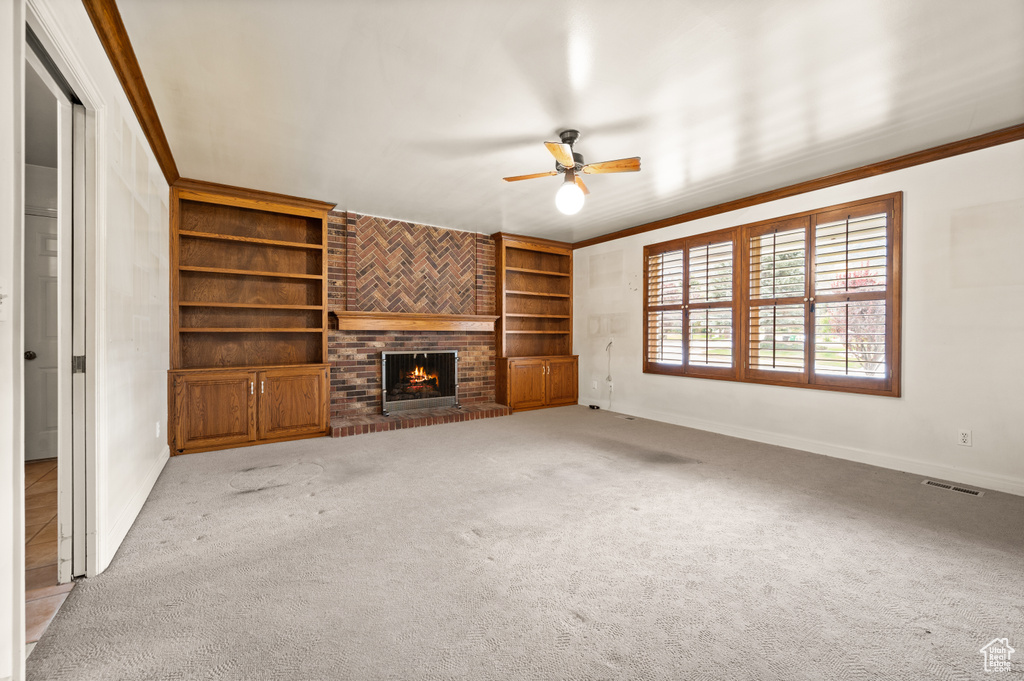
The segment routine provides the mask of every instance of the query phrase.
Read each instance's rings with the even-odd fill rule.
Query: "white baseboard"
[[[166,444],[150,470],[116,520],[112,525],[102,544],[106,550],[98,562],[97,573],[103,572],[109,565],[149,496],[156,481],[170,457],[170,447]]]
[[[1024,479],[993,475],[889,454],[842,446],[794,436],[682,416],[673,413],[650,410],[636,410],[616,405],[615,411],[635,416],[773,445],[781,446],[885,468],[1003,492],[1024,497]]]

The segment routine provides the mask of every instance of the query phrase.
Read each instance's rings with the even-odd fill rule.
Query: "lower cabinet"
[[[326,432],[327,426],[328,381],[326,367],[313,371],[281,368],[259,371],[257,378],[259,384],[257,392],[259,406],[257,423],[259,439],[279,438]]]
[[[257,442],[323,435],[328,432],[328,382],[326,365],[306,366],[174,371],[170,372],[170,423],[171,448],[176,453],[240,446]]]
[[[515,410],[523,410],[557,406],[578,403],[578,356],[552,356],[543,357],[499,358],[497,362],[497,375],[496,392],[497,400]]]

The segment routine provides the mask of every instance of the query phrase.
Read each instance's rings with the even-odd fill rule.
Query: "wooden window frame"
[[[740,359],[738,351],[741,328],[737,325],[737,315],[740,298],[739,278],[736,266],[740,245],[737,241],[737,228],[728,228],[647,246],[644,250],[644,372],[697,377],[735,380],[739,370]],[[690,307],[688,277],[690,262],[689,249],[724,242],[732,241],[733,267],[733,283],[731,306],[733,318],[732,337],[732,368],[689,365],[689,312]],[[678,365],[664,365],[648,361],[649,312],[682,310],[682,363]],[[649,306],[649,276],[648,257],[674,251],[681,251],[683,273],[682,302],[678,304]],[[723,306],[715,304],[698,303],[692,305],[696,310]]]
[[[649,245],[644,248],[643,373],[671,375],[894,397],[901,396],[902,254],[902,192],[888,194]],[[804,304],[804,368],[802,372],[779,372],[749,367],[751,297],[750,239],[776,230],[785,231],[799,225],[805,225],[804,294],[777,299],[786,304]],[[728,239],[733,241],[733,365],[731,369],[688,365],[689,248],[720,242]],[[844,217],[853,218],[882,212],[886,214],[886,288],[883,295],[848,293],[815,295],[815,237],[818,224]],[[815,325],[814,306],[819,303],[846,302],[862,298],[885,300],[886,377],[876,378],[836,375],[815,371]],[[650,311],[682,309],[683,351],[681,365],[663,364],[649,360]],[[683,252],[683,302],[679,305],[650,306],[649,257],[679,250]]]

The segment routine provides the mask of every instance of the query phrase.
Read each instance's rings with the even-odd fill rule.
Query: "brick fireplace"
[[[351,213],[331,212],[328,227],[328,301],[331,312],[329,339],[331,432],[337,436],[508,414],[507,408],[494,403],[495,345],[493,326],[483,316],[494,315],[495,258],[494,243],[488,236]],[[411,411],[386,417],[381,414],[381,351],[410,352],[455,349],[459,354],[459,400],[462,410],[449,407],[424,411]],[[446,330],[428,329],[432,322]]]

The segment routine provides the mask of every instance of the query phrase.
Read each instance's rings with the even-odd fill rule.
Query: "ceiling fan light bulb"
[[[568,181],[563,183],[556,194],[555,201],[557,209],[562,213],[566,215],[573,215],[577,213],[582,209],[584,202],[584,195],[582,190],[573,182]]]

